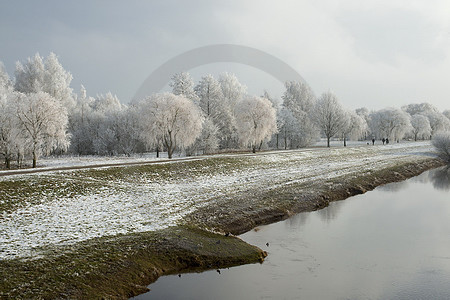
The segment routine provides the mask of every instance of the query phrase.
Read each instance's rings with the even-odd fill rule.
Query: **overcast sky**
[[[46,57],[51,51],[56,53],[64,67],[71,72],[74,78],[72,86],[76,92],[83,83],[90,96],[111,91],[126,104],[154,69],[173,57],[194,48],[215,44],[236,44],[255,48],[275,56],[293,67],[306,81],[317,95],[329,90],[335,93],[346,108],[366,107],[374,109],[428,101],[442,110],[450,108],[450,0],[368,1],[352,0],[346,1],[324,0],[318,1],[166,1],[14,1],[0,0],[0,58],[10,75],[14,75],[15,61],[23,61],[37,52]],[[250,93],[260,95],[265,88],[274,96],[280,97],[284,87],[274,78],[256,69],[233,63],[218,63],[189,70],[197,82],[206,73],[234,72],[247,87]]]

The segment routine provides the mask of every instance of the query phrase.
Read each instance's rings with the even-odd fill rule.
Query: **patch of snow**
[[[38,255],[39,251],[49,245],[68,245],[93,238],[127,233],[151,231],[175,225],[186,215],[223,197],[227,197],[253,189],[266,189],[298,182],[310,182],[332,179],[346,174],[366,172],[373,169],[394,165],[400,162],[425,158],[433,150],[429,142],[419,142],[384,145],[312,149],[267,152],[255,155],[248,155],[254,162],[251,167],[235,170],[228,174],[213,170],[177,181],[168,179],[160,182],[140,181],[133,177],[105,182],[102,188],[84,195],[65,196],[60,198],[49,197],[45,194],[40,194],[41,201],[33,201],[39,204],[28,204],[12,211],[0,213],[0,259],[7,259],[31,257]],[[38,174],[20,175],[21,178],[31,178],[39,176]],[[60,171],[54,174],[64,176],[68,171]],[[5,176],[3,180],[17,177]],[[93,164],[98,164],[98,160],[92,159]]]

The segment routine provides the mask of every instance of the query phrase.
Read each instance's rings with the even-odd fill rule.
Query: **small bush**
[[[438,153],[438,155],[441,159],[450,164],[450,132],[443,132],[435,135],[432,141],[432,145],[434,146]]]

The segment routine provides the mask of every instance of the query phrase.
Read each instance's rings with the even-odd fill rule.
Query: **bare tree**
[[[191,145],[195,142],[196,138],[200,136],[201,132],[203,119],[199,108],[190,100],[182,96],[178,96],[171,93],[163,93],[161,94],[155,94],[146,98],[137,104],[140,110],[140,124],[142,128],[142,136],[146,143],[153,146],[158,146],[160,141],[167,150],[169,158],[172,158],[174,150],[178,147],[187,147]]]
[[[327,147],[330,147],[330,139],[340,132],[342,132],[346,124],[347,118],[344,110],[338,101],[337,97],[331,92],[325,92],[321,96],[317,101],[315,106],[314,113],[315,120],[318,126],[327,139]]]

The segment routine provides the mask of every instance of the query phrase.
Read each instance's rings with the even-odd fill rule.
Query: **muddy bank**
[[[328,206],[331,201],[343,200],[351,196],[364,193],[384,184],[401,181],[418,175],[427,170],[444,165],[442,161],[435,159],[427,159],[414,162],[405,162],[389,168],[367,170],[363,172],[352,173],[339,177],[326,180],[301,183],[294,183],[272,188],[250,191],[237,197],[219,200],[216,205],[203,208],[190,215],[186,219],[190,224],[220,232],[230,232],[236,235],[244,233],[259,225],[268,224],[289,218],[293,214],[317,210]]]

